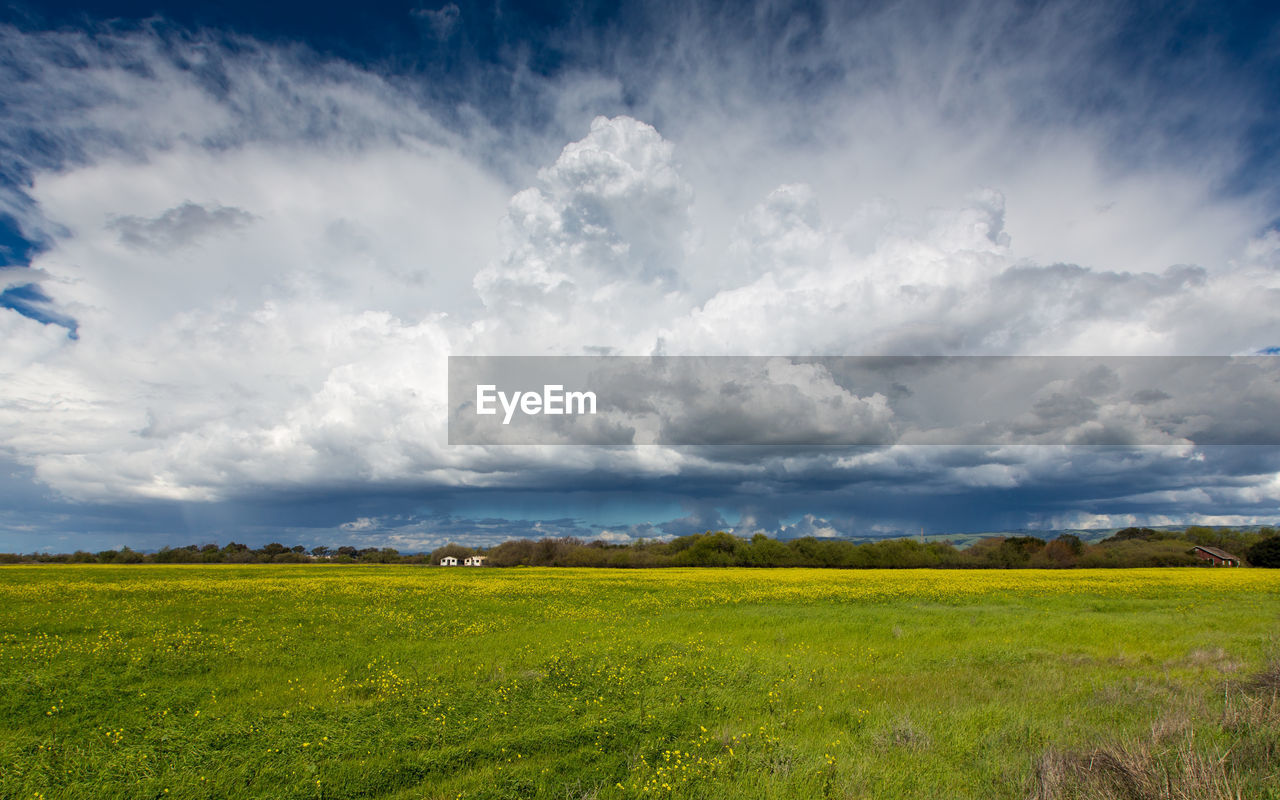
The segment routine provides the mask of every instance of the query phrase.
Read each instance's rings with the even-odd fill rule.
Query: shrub
[[[1273,536],[1256,543],[1246,551],[1246,557],[1251,565],[1258,567],[1264,567],[1275,568],[1280,567],[1280,536]]]

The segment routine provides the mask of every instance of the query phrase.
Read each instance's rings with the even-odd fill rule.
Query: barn
[[[477,555],[467,557],[464,561],[464,565],[470,567],[476,567],[483,566],[485,556]]]
[[[1236,567],[1240,566],[1240,559],[1237,557],[1218,548],[1206,546],[1195,546],[1192,552],[1197,557],[1210,562],[1216,566],[1227,566]]]
[[[440,566],[457,566],[458,562],[457,558],[452,556],[448,556],[441,559]]]

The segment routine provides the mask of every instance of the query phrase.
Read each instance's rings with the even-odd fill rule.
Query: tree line
[[[624,568],[698,566],[877,568],[1065,568],[1195,566],[1207,563],[1192,553],[1194,545],[1218,547],[1259,566],[1280,566],[1280,537],[1273,528],[1249,531],[1196,526],[1180,531],[1160,531],[1148,528],[1126,528],[1093,545],[1073,534],[1064,534],[1050,540],[1028,535],[988,537],[964,548],[947,541],[921,541],[903,538],[862,543],[810,537],[782,541],[758,534],[747,539],[724,532],[707,532],[668,540],[615,544],[602,541],[585,542],[575,539],[511,540],[484,551],[454,546],[439,549],[433,556],[483,554],[492,566],[567,566]]]
[[[290,563],[439,564],[444,557],[485,556],[485,564],[498,567],[541,566],[630,568],[702,566],[873,568],[1068,568],[1193,566],[1206,564],[1191,551],[1195,545],[1217,547],[1241,558],[1253,566],[1280,567],[1280,536],[1273,527],[1252,531],[1194,526],[1176,532],[1140,527],[1126,528],[1097,543],[1089,544],[1070,533],[1048,540],[1031,535],[993,536],[961,548],[948,541],[921,542],[908,537],[864,543],[807,537],[782,542],[759,533],[747,539],[725,532],[706,532],[666,540],[643,540],[625,544],[567,538],[513,539],[485,550],[451,543],[427,553],[402,554],[393,548],[315,547],[310,549],[274,543],[255,549],[239,543],[167,548],[148,554],[125,548],[95,552],[79,551],[69,554],[0,554],[0,563]]]
[[[231,563],[235,564],[336,562],[341,563],[430,563],[429,554],[402,554],[394,548],[358,548],[347,546],[334,548],[319,546],[308,549],[300,545],[290,547],[274,542],[256,549],[241,543],[231,542],[223,547],[216,544],[192,545],[176,548],[164,547],[154,553],[145,553],[126,547],[95,552],[79,550],[69,554],[18,554],[0,553],[0,563],[82,563],[127,564],[151,563],[172,564]]]

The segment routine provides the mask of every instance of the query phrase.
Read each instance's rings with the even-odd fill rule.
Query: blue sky
[[[407,550],[558,533],[623,541],[714,528],[791,537],[1187,523],[1245,524],[1280,520],[1280,453],[1273,447],[1205,447],[1187,441],[1125,450],[1084,446],[826,448],[790,450],[449,447],[445,442],[444,372],[447,355],[730,355],[1245,355],[1280,346],[1280,63],[1280,15],[1269,4],[903,3],[407,3],[315,4],[7,3],[0,36],[0,551],[237,541],[388,545]]]

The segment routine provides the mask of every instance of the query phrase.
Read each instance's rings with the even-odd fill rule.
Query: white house
[[[477,567],[482,566],[486,556],[475,555],[466,558],[464,561],[465,566],[472,566]]]
[[[458,562],[457,558],[452,556],[448,556],[441,559],[440,566],[457,566]]]

